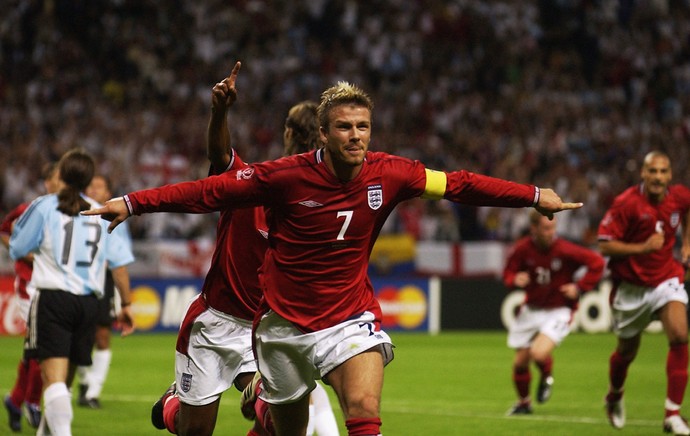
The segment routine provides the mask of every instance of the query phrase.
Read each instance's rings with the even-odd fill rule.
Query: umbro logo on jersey
[[[382,187],[380,184],[368,186],[367,198],[369,207],[373,210],[376,210],[380,208],[383,202],[383,198]]]
[[[248,167],[237,171],[236,175],[237,179],[238,180],[243,179],[247,180],[247,179],[251,178],[254,173],[254,169],[252,167]]]
[[[308,201],[303,201],[298,203],[300,204],[307,207],[319,207],[324,205],[320,203],[315,201],[310,200],[306,200]]]
[[[261,235],[263,237],[266,239],[268,239],[268,232],[264,230],[260,229],[257,229],[258,231]]]

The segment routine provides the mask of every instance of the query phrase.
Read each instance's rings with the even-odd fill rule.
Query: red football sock
[[[255,424],[253,428],[249,430],[246,436],[274,436],[275,434],[274,432],[272,433],[267,432],[265,429],[261,428],[257,422],[255,420]]]
[[[40,365],[37,359],[30,359],[28,362],[28,373],[26,393],[25,401],[32,404],[39,405],[41,401],[43,383],[42,382]]]
[[[688,381],[688,343],[674,344],[670,346],[667,358],[666,368],[667,376],[667,399],[672,402],[680,406],[682,402]],[[671,411],[667,410],[666,413],[667,416],[674,413],[678,413],[678,411]]]
[[[175,394],[168,399],[165,400],[163,411],[163,416],[165,425],[169,432],[173,434],[177,434],[176,425],[175,419],[178,413],[180,408],[179,399]]]
[[[552,371],[553,363],[553,358],[554,357],[550,356],[541,362],[535,362],[539,369],[542,377],[543,378],[551,375]]]
[[[617,350],[612,353],[609,362],[609,373],[610,389],[609,396],[611,396],[610,401],[617,401],[622,396],[623,386],[627,376],[627,372],[632,360],[624,359]]]
[[[529,369],[513,369],[513,380],[517,393],[521,400],[523,400],[529,397],[529,392],[531,380],[531,374]]]
[[[26,398],[26,394],[28,381],[29,367],[28,361],[22,359],[19,363],[17,370],[17,378],[14,386],[10,394],[10,400],[17,408],[21,407]]]
[[[269,408],[269,404],[263,400],[261,398],[257,397],[254,407],[256,414],[256,420],[259,426],[263,428],[267,433],[271,435],[275,435],[275,429],[270,413]]]
[[[371,436],[380,435],[380,428],[382,424],[380,418],[353,418],[346,420],[346,427],[347,427],[349,436]]]

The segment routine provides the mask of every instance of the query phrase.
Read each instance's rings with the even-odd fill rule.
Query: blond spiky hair
[[[346,104],[351,105],[365,107],[371,112],[373,108],[373,102],[369,96],[360,88],[348,82],[340,81],[335,85],[325,90],[321,95],[320,103],[317,109],[318,119],[321,127],[328,128],[329,116],[330,110],[335,107]]]

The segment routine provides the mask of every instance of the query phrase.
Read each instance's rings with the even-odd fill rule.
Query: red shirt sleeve
[[[521,184],[462,170],[454,172],[447,173],[447,185],[444,197],[451,201],[477,206],[485,206],[508,207],[516,208],[533,206],[537,197],[537,188],[533,185]]]
[[[513,249],[506,262],[503,273],[503,285],[510,290],[515,289],[514,283],[516,274],[525,268],[523,268],[520,260],[524,258],[523,251],[524,239],[519,239],[514,245]]]
[[[566,245],[567,251],[571,258],[576,262],[586,267],[586,272],[576,283],[579,289],[584,292],[591,290],[598,284],[602,277],[605,266],[605,262],[603,258],[599,253],[573,243],[568,242]]]
[[[252,165],[236,171],[228,171],[222,174],[195,181],[177,183],[160,187],[133,192],[124,197],[133,215],[139,215],[143,213],[165,212],[204,213],[223,210],[229,208],[240,208],[258,206],[263,190]]]
[[[9,212],[5,217],[0,225],[0,233],[3,234],[10,235],[12,230],[12,224],[28,207],[29,203],[22,203]]]

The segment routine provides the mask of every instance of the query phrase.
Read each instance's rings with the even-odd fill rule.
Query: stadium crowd
[[[664,149],[672,158],[675,182],[690,184],[690,4],[687,0],[515,1],[450,0],[383,0],[363,2],[352,0],[246,0],[230,2],[219,0],[159,2],[151,0],[10,0],[0,19],[0,213],[41,193],[40,167],[75,146],[82,146],[98,160],[100,172],[112,178],[117,193],[206,176],[205,138],[209,110],[208,90],[238,59],[242,61],[241,93],[230,120],[234,145],[248,163],[281,156],[283,117],[292,103],[317,98],[320,91],[342,79],[361,85],[377,103],[372,148],[415,158],[436,169],[467,169],[502,178],[553,187],[568,200],[585,202],[585,208],[561,216],[559,234],[588,246],[595,242],[597,224],[616,193],[639,180],[639,160],[650,149]],[[528,226],[526,211],[467,207],[418,200],[401,205],[387,230],[411,232],[419,239],[473,240],[482,239],[513,240]],[[214,232],[215,217],[155,214],[130,221],[134,238],[190,238]],[[395,145],[412,142],[417,146],[404,149]]]

